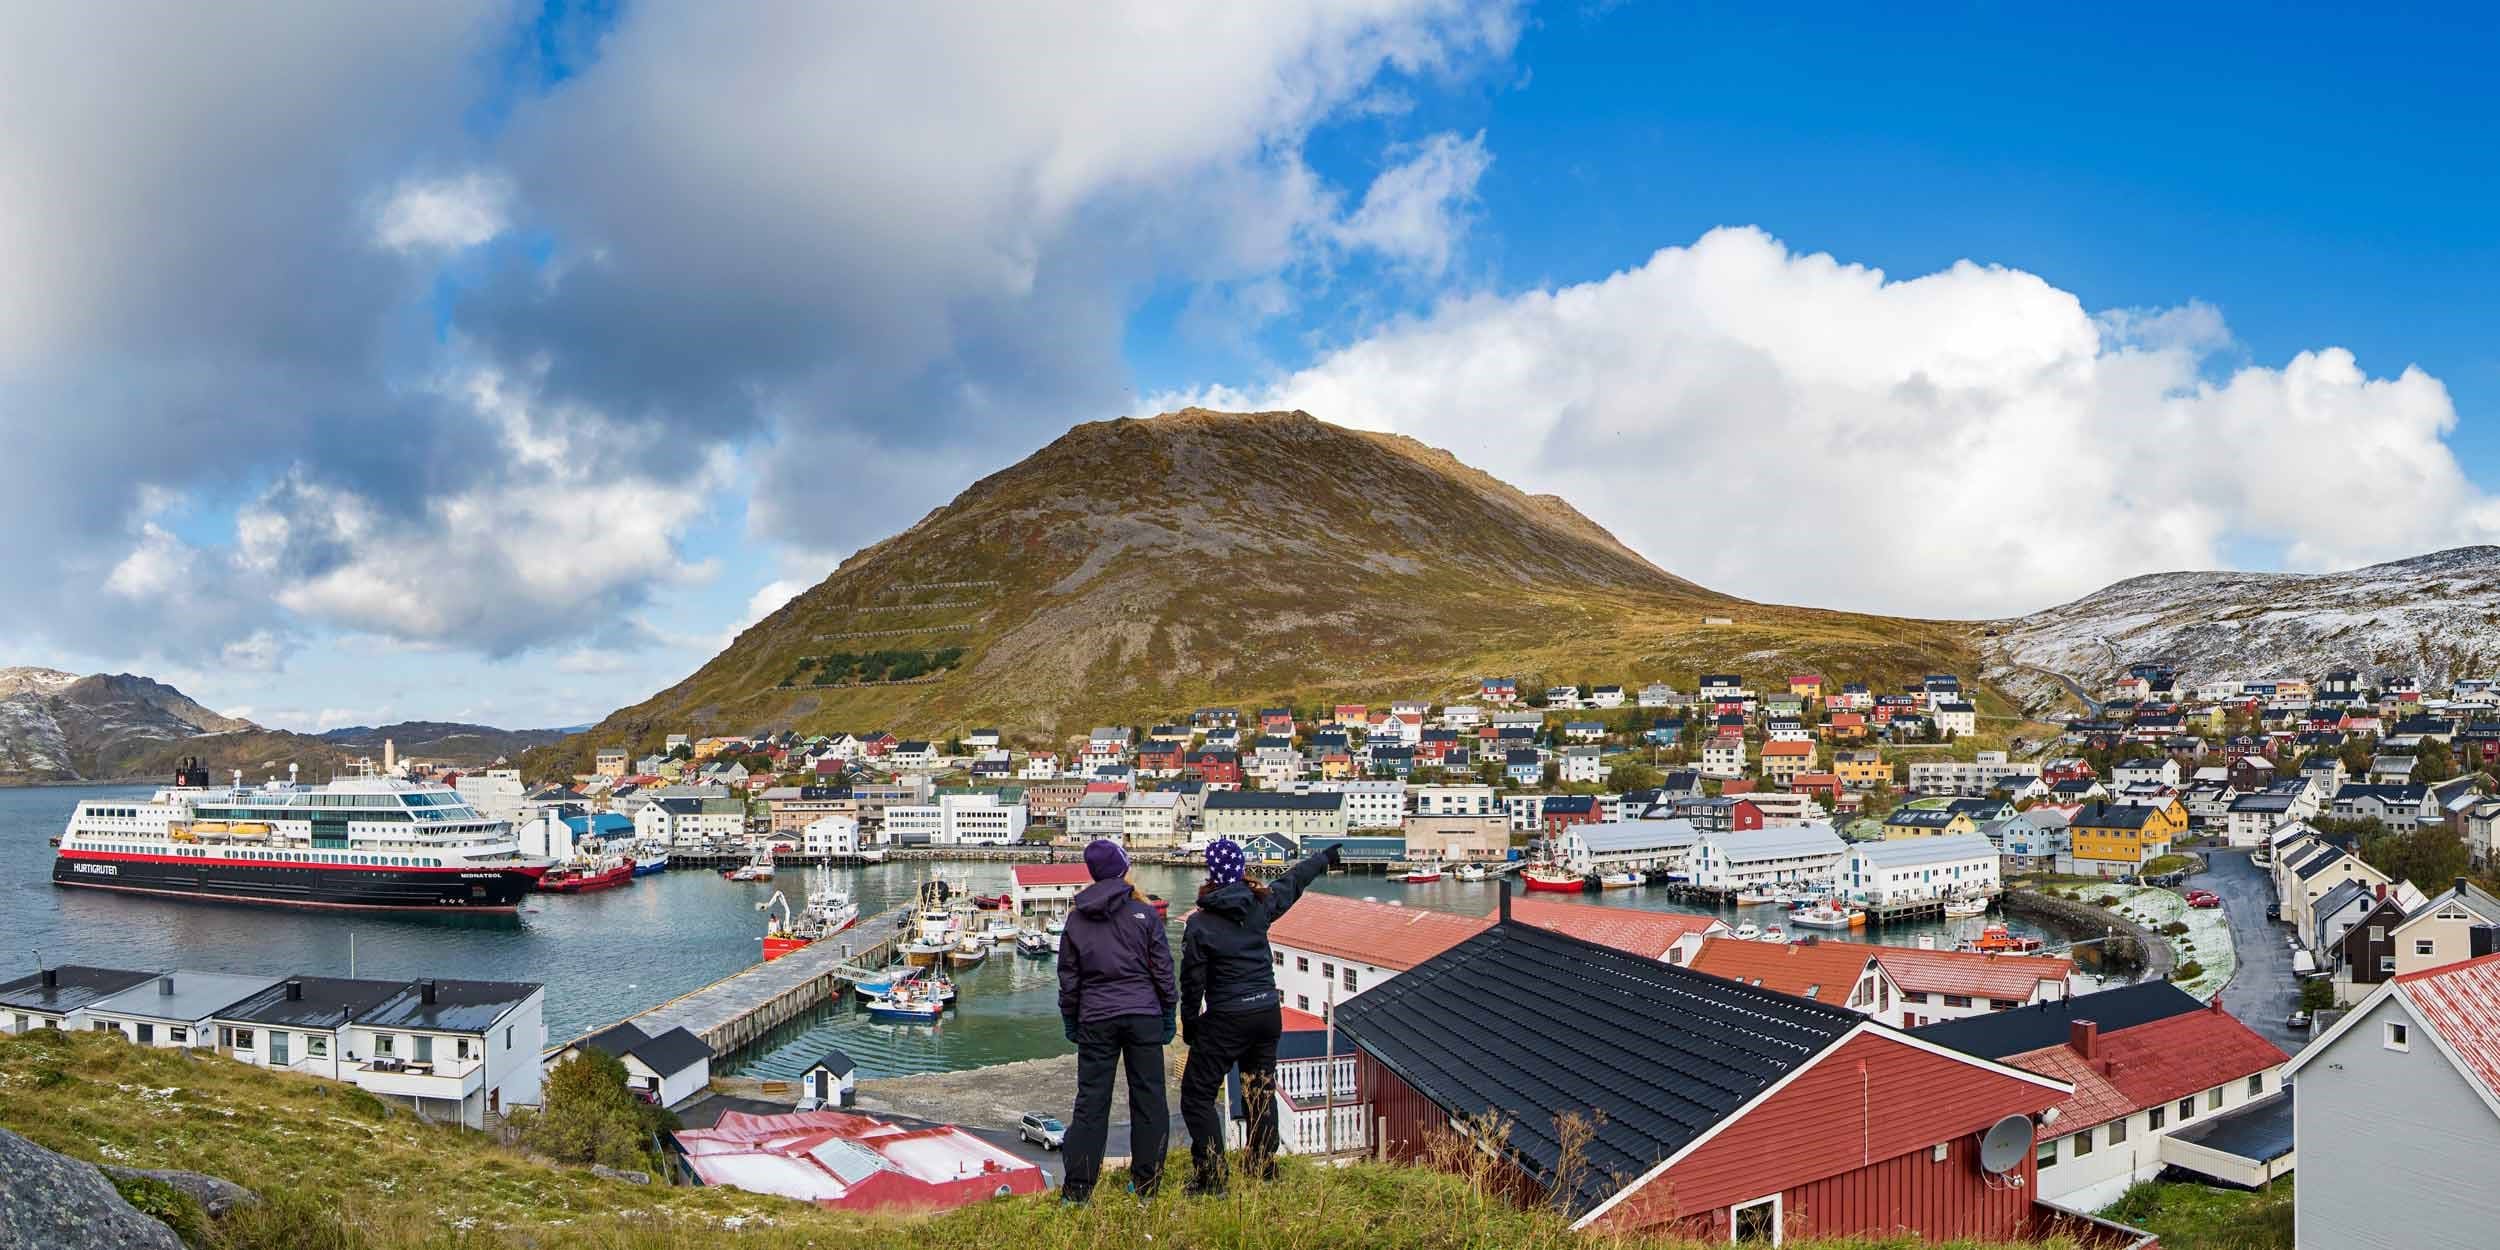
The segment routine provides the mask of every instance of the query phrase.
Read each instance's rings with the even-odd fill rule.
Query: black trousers
[[[1277,1046],[1281,1031],[1281,1008],[1232,1013],[1208,1013],[1198,1018],[1181,1085],[1183,1119],[1190,1135],[1193,1162],[1202,1185],[1220,1179],[1224,1156],[1224,1084],[1227,1072],[1239,1066],[1246,1110],[1245,1167],[1253,1173],[1264,1171],[1280,1147],[1274,1097]]]
[[[1128,1015],[1078,1025],[1078,1089],[1070,1125],[1063,1144],[1064,1174],[1063,1193],[1070,1197],[1088,1196],[1098,1181],[1108,1134],[1114,1069],[1125,1066],[1131,1125],[1132,1183],[1142,1193],[1151,1192],[1157,1183],[1169,1142],[1170,1109],[1166,1093],[1163,1054],[1164,1016]]]

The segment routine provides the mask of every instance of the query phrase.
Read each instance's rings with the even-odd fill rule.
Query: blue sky
[[[677,679],[790,592],[1073,423],[1183,402],[1303,406],[1328,419],[1413,433],[1530,489],[1557,491],[1665,567],[1755,598],[1971,618],[2046,606],[2127,574],[2179,567],[2337,567],[2499,536],[2500,360],[2488,13],[1792,7],[1435,0],[1180,7],[1149,28],[1094,5],[993,14],[456,2],[409,14],[18,12],[0,21],[0,107],[35,122],[0,140],[0,179],[37,189],[0,235],[0,418],[21,451],[0,473],[29,561],[0,590],[0,661],[158,673],[209,703],[292,728],[428,716],[536,726],[590,719]],[[2328,518],[2297,500],[2321,465],[2389,506]],[[1714,535],[1671,490],[1697,479],[1756,502]],[[1870,482],[1918,484],[1917,504],[1871,532],[1850,500]],[[116,85],[70,72],[101,59],[132,67]]]

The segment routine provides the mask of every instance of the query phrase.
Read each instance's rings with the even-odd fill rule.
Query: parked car
[[[1022,1140],[1036,1144],[1047,1150],[1059,1150],[1064,1144],[1065,1128],[1061,1121],[1055,1118],[1037,1114],[1027,1114],[1022,1117],[1019,1133]]]
[[[2187,903],[2190,908],[2205,909],[2219,908],[2221,904],[2220,898],[2216,895],[2204,892],[2191,893],[2187,898]]]
[[[2266,909],[2267,918],[2272,921],[2278,921],[2282,920],[2280,903],[2269,903]]]
[[[2297,1031],[2304,1031],[2310,1028],[2312,1021],[2311,1013],[2305,1011],[2297,1010],[2290,1014],[2286,1021],[2287,1028]]]

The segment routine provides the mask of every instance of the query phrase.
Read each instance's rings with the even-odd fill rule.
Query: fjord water
[[[369,977],[433,976],[544,982],[550,1039],[560,1041],[593,1030],[752,965],[760,956],[761,905],[777,886],[798,899],[806,888],[804,872],[785,872],[776,884],[727,882],[711,871],[683,870],[645,877],[618,889],[581,896],[535,896],[517,917],[360,915],[151,898],[52,886],[50,845],[79,800],[87,798],[147,798],[151,786],[0,788],[0,981],[32,973],[37,951],[46,962],[276,974],[349,975]],[[957,1008],[938,1026],[873,1023],[846,1001],[794,1022],[735,1066],[757,1075],[790,1076],[837,1045],[870,1077],[963,1068],[1065,1053],[1056,1008],[1055,961],[1023,958],[1004,944],[977,968],[956,974],[963,988]],[[907,901],[932,870],[980,894],[1005,891],[1010,866],[990,863],[891,863],[837,872],[867,917]],[[1412,887],[1374,877],[1324,878],[1319,890],[1473,914],[1494,908],[1494,886],[1450,881]],[[1171,901],[1174,936],[1196,886],[1193,872],[1139,866],[1133,878]],[[1588,897],[1586,904],[1696,912],[1647,889]],[[1886,929],[1885,940],[1906,944],[1922,933],[1947,934],[1940,926]],[[1750,908],[1742,918],[1769,925],[1783,919],[1776,908]]]

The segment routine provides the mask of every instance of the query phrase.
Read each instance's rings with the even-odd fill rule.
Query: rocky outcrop
[[[7,1130],[0,1130],[0,1250],[182,1250],[182,1243],[169,1227],[131,1207],[97,1166],[53,1152]]]
[[[195,1172],[167,1169],[144,1169],[105,1165],[100,1169],[110,1177],[126,1180],[150,1180],[166,1185],[190,1197],[212,1218],[221,1218],[237,1207],[256,1204],[261,1200],[254,1192],[234,1182],[218,1177]]]

